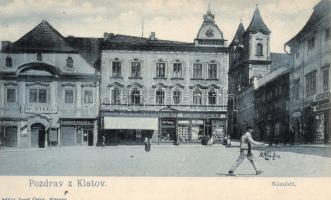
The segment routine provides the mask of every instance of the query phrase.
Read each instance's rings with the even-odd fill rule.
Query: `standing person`
[[[264,146],[266,144],[254,141],[251,135],[252,134],[254,130],[252,127],[248,126],[246,129],[246,133],[241,137],[240,150],[240,154],[235,163],[230,169],[228,173],[228,175],[233,176],[236,169],[244,160],[246,158],[248,159],[253,166],[256,172],[256,175],[258,175],[262,173],[263,171],[259,169],[259,168],[251,151],[251,147],[252,143],[254,145]]]
[[[101,146],[104,147],[105,145],[105,137],[106,136],[102,135],[102,142]]]
[[[149,140],[147,136],[144,138],[145,151],[148,152],[149,144],[148,145],[149,141]]]
[[[149,137],[148,142],[148,151],[152,150],[151,149],[152,140],[151,137]]]

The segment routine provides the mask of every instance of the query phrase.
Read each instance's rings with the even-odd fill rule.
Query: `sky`
[[[45,19],[64,36],[72,35],[83,37],[103,37],[104,32],[137,36],[142,36],[142,24],[144,24],[144,37],[148,37],[151,32],[155,32],[157,38],[162,39],[189,42],[193,42],[203,21],[203,16],[207,11],[209,1],[211,10],[215,15],[215,21],[224,34],[224,38],[230,43],[232,40],[241,19],[245,28],[247,28],[253,15],[257,3],[264,21],[271,30],[271,52],[283,52],[283,45],[295,35],[305,24],[311,15],[313,8],[320,0],[202,0],[99,0],[0,0],[0,40],[16,41],[22,36],[33,28]]]

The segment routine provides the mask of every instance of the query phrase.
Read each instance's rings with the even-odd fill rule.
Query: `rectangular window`
[[[84,103],[87,104],[92,104],[93,102],[93,91],[91,90],[85,90],[84,93]]]
[[[131,77],[132,77],[136,78],[141,77],[141,62],[132,62],[131,65]]]
[[[330,27],[329,27],[325,29],[325,41],[326,41],[330,40],[331,36],[330,38]]]
[[[217,64],[208,64],[208,78],[211,79],[217,79]]]
[[[112,76],[115,77],[121,77],[121,62],[112,62]]]
[[[298,79],[294,81],[294,89],[293,94],[294,92],[294,97],[295,99],[299,99],[299,93],[300,83],[300,79]]]
[[[316,72],[312,72],[306,75],[306,95],[309,96],[314,95],[316,92]]]
[[[173,103],[176,105],[180,104],[181,100],[181,91],[177,90],[176,89],[173,93]]]
[[[65,103],[73,103],[73,90],[65,90]]]
[[[29,92],[29,102],[32,103],[37,103],[38,99],[38,90],[36,89],[30,89]]]
[[[165,78],[165,63],[156,63],[156,77],[159,78]]]
[[[165,102],[164,101],[165,95],[164,90],[159,90],[157,91],[156,92],[156,104],[159,105],[164,105]]]
[[[182,78],[182,63],[174,63],[173,66],[173,77],[176,78]]]
[[[308,50],[312,50],[315,46],[315,37],[310,37],[312,38],[308,39],[307,44],[308,42],[307,46],[308,44]]]
[[[29,102],[32,103],[47,103],[47,90],[45,89],[39,89],[31,88],[33,89],[29,89]]]
[[[323,91],[327,91],[329,88],[329,76],[330,78],[329,73],[329,69],[327,69],[323,71]]]
[[[193,66],[193,78],[196,79],[202,79],[202,64],[198,63],[194,63]]]

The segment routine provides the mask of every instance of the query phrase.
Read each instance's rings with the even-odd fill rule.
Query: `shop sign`
[[[94,120],[61,120],[61,125],[70,125],[74,126],[79,125],[94,125]]]
[[[18,124],[18,122],[17,121],[5,120],[1,120],[0,122],[0,126],[17,126]]]
[[[57,113],[57,107],[55,106],[25,106],[25,112],[28,113]]]
[[[331,109],[331,103],[326,103],[328,104],[324,104],[322,105],[316,106],[316,111],[327,110],[327,109]]]
[[[166,120],[162,120],[162,125],[175,125],[175,121]]]
[[[181,124],[186,125],[190,123],[188,120],[180,120],[179,119],[178,124]]]

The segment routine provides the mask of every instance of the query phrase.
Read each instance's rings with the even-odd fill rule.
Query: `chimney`
[[[103,40],[106,41],[113,37],[114,35],[114,33],[110,33],[106,32],[105,31]]]
[[[12,42],[8,41],[1,41],[1,52],[11,51],[10,50],[12,45]]]
[[[152,40],[157,40],[156,35],[155,37],[155,32],[151,32],[149,39]]]

